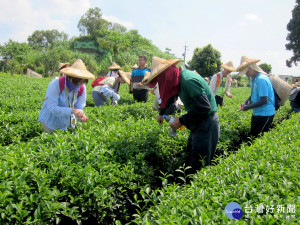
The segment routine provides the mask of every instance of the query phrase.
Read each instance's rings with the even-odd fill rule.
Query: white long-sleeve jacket
[[[223,73],[222,72],[216,73],[218,74],[213,75],[209,85],[214,95],[216,95],[218,91],[222,82],[223,77]],[[232,80],[230,75],[227,75],[227,77],[225,87],[225,93],[227,96],[230,95],[230,91],[231,83]]]

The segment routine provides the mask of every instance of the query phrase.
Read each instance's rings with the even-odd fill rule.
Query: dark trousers
[[[217,106],[218,106],[218,105],[222,107],[224,104],[224,97],[223,97],[216,95],[215,98]]]
[[[293,112],[294,111],[296,113],[300,112],[300,104],[295,102],[296,101],[290,101],[290,105]]]
[[[148,100],[148,90],[146,89],[133,89],[133,97],[135,101],[140,102],[147,102]]]
[[[256,137],[260,134],[269,130],[271,125],[273,121],[274,115],[272,116],[256,116],[252,115],[251,121],[251,125],[250,136],[255,137]]]
[[[188,139],[187,148],[187,152],[186,165],[192,167],[188,173],[195,173],[199,169],[204,166],[211,165],[211,162],[215,153],[217,144],[220,136],[220,126],[218,117],[217,113],[210,116],[200,124],[198,128],[195,132],[191,132]]]

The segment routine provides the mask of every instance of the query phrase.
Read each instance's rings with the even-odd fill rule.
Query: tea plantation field
[[[43,133],[37,118],[44,99],[47,87],[52,78],[37,79],[0,73],[0,224],[227,224],[297,224],[300,213],[299,176],[300,130],[300,114],[292,114],[288,103],[277,111],[272,130],[261,137],[249,142],[248,135],[250,128],[251,112],[238,112],[238,105],[250,95],[250,88],[232,88],[233,99],[227,98],[224,107],[218,111],[221,129],[221,134],[214,165],[203,169],[191,177],[185,176],[184,159],[186,142],[189,134],[188,130],[178,131],[175,138],[168,137],[168,124],[161,126],[156,123],[157,112],[152,111],[154,96],[150,94],[149,103],[134,103],[126,85],[121,85],[119,105],[95,108],[91,95],[92,89],[89,82],[88,89],[87,105],[84,111],[89,120],[86,124],[79,124],[75,130],[50,134]],[[225,206],[231,202],[239,203],[245,215],[240,219],[229,219],[225,214]],[[255,210],[257,205],[264,205],[264,210],[259,213]]]

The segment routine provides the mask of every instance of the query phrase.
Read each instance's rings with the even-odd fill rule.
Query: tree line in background
[[[287,29],[289,32],[286,39],[287,39],[288,43],[287,45],[286,43],[286,49],[292,51],[293,51],[293,56],[288,60],[286,60],[286,64],[288,67],[292,67],[293,62],[296,66],[297,64],[297,62],[300,61],[300,13],[300,0],[296,0],[296,4],[293,10],[292,11],[292,18],[287,25]]]
[[[101,9],[96,7],[88,10],[81,18],[78,24],[78,28],[81,33],[80,37],[73,37],[69,39],[66,33],[55,30],[38,30],[28,37],[26,42],[21,43],[11,40],[0,46],[0,72],[6,72],[24,74],[27,68],[31,69],[45,76],[57,75],[58,62],[68,62],[73,63],[77,58],[81,58],[89,70],[97,76],[106,73],[110,64],[114,61],[121,66],[124,71],[131,71],[131,67],[138,62],[138,55],[144,55],[148,56],[150,63],[153,56],[163,57],[168,59],[176,57],[168,51],[163,52],[157,47],[151,43],[151,41],[141,36],[136,29],[128,31],[124,26],[104,20],[102,17]],[[74,47],[76,43],[93,43],[94,47],[86,46],[79,48]]]
[[[102,18],[101,8],[95,7],[88,10],[80,19],[77,26],[80,32],[80,36],[76,37],[68,38],[68,34],[55,30],[36,30],[27,38],[27,42],[21,43],[11,40],[0,46],[0,56],[3,58],[0,61],[0,71],[4,72],[24,74],[28,68],[46,76],[58,75],[57,67],[59,62],[68,62],[73,63],[77,58],[81,58],[89,70],[97,76],[106,74],[109,67],[113,61],[120,65],[124,71],[131,71],[132,66],[138,62],[138,55],[146,55],[148,58],[148,66],[151,66],[151,60],[153,56],[161,57],[166,59],[177,58],[174,54],[170,53],[170,49],[166,48],[166,51],[162,51],[149,40],[141,36],[137,30],[130,30],[118,23],[112,23]],[[186,67],[192,70],[195,70],[204,77],[211,76],[221,70],[221,53],[209,44],[202,48],[197,47],[194,51],[193,56]],[[265,63],[260,65],[266,73],[270,73],[272,68],[271,65]]]

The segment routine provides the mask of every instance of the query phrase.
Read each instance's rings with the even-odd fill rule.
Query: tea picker
[[[237,70],[241,76],[245,74],[251,79],[251,95],[245,102],[240,105],[240,111],[246,111],[252,109],[253,111],[251,121],[251,125],[250,136],[256,137],[260,134],[269,130],[274,118],[276,107],[276,100],[274,90],[275,88],[272,84],[271,80],[263,70],[256,64],[261,60],[257,59],[253,59],[246,56],[241,56],[241,62]],[[281,95],[281,100],[285,101],[288,96]],[[287,84],[283,81],[286,86]]]
[[[230,73],[235,71],[236,69],[233,65],[232,61],[230,61],[225,64],[220,65],[223,69],[223,71],[216,73],[218,74],[213,75],[209,84],[210,88],[215,96],[215,98],[218,106],[219,105],[222,107],[224,104],[224,97],[225,95],[230,98],[232,98],[232,96],[230,93],[230,89],[232,80],[230,74]]]
[[[83,109],[86,104],[86,89],[85,85],[88,81],[88,79],[95,79],[94,75],[87,70],[84,64],[81,59],[77,59],[71,66],[60,69],[60,73],[64,75],[63,76],[53,79],[50,83],[47,90],[45,99],[42,106],[39,116],[38,121],[41,121],[42,126],[45,132],[51,133],[57,130],[65,130],[68,128],[74,128],[76,124],[77,119],[83,122],[87,122],[88,118],[84,114]]]
[[[182,129],[183,125],[191,131],[187,142],[187,157],[186,166],[190,166],[192,168],[188,172],[193,173],[198,169],[206,165],[210,165],[215,152],[219,136],[220,129],[215,98],[208,84],[202,77],[190,70],[177,68],[176,66],[180,61],[180,59],[171,59],[167,60],[153,56],[152,63],[152,72],[146,76],[146,74],[142,82],[152,88],[158,83],[161,101],[157,123],[162,124],[165,118],[169,123],[170,129],[170,135],[174,136],[176,135],[175,131],[180,128]],[[178,97],[180,98],[185,107],[187,114],[185,114],[180,117],[171,117],[170,109],[172,109]],[[200,163],[204,160],[204,164]]]

